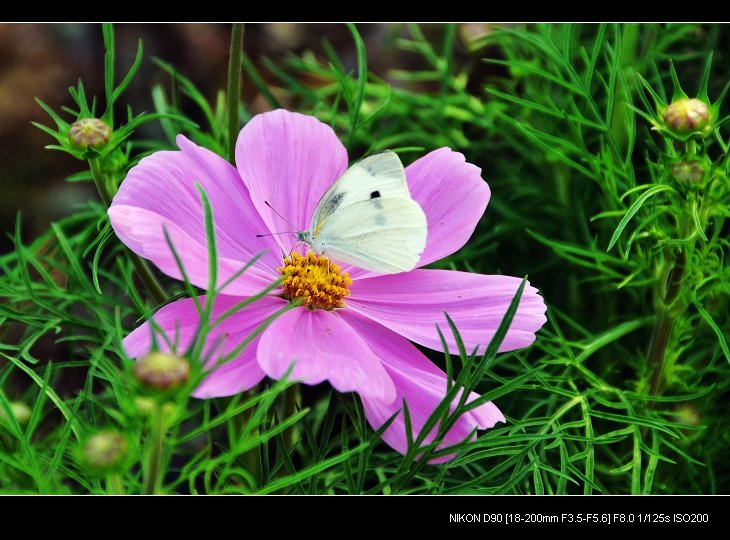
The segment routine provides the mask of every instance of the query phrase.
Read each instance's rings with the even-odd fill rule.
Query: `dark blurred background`
[[[8,233],[14,229],[17,212],[22,211],[23,238],[27,240],[42,232],[51,221],[72,212],[75,204],[96,196],[91,183],[66,183],[66,176],[84,169],[84,164],[60,152],[44,150],[45,145],[55,143],[50,137],[32,125],[31,120],[52,126],[52,121],[33,99],[38,97],[59,113],[62,107],[73,104],[67,89],[82,78],[88,95],[98,95],[103,106],[103,66],[104,56],[101,26],[97,24],[0,24],[0,234],[0,254],[12,248]],[[171,63],[194,82],[207,98],[213,102],[217,91],[225,86],[228,54],[230,26],[225,24],[117,24],[115,28],[117,59],[117,81],[132,64],[139,38],[144,42],[144,62],[121,102],[133,104],[135,112],[152,111],[151,89],[158,83],[170,86],[170,77],[149,60],[154,56]],[[346,26],[341,24],[251,24],[245,28],[244,49],[251,59],[265,55],[274,60],[309,49],[319,54],[324,37],[331,43],[347,67],[355,65],[353,40]],[[389,68],[405,69],[415,57],[395,50],[392,46],[394,39],[403,29],[401,25],[367,24],[358,26],[367,46],[369,70],[384,76]],[[244,80],[243,95],[248,111],[257,112],[266,108],[265,102],[256,95],[253,85]],[[437,32],[437,25],[425,25]]]

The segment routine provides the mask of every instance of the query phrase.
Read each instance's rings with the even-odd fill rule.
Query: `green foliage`
[[[323,43],[324,58],[309,51],[281,62],[242,55],[243,85],[253,85],[272,109],[285,102],[334,126],[353,158],[390,147],[407,163],[435,147],[450,146],[481,167],[493,193],[489,209],[468,245],[434,267],[528,276],[549,304],[548,321],[531,349],[496,355],[522,291],[515,298],[493,342],[482,356],[464,349],[456,326],[433,331],[456,336],[460,355],[427,353],[454,378],[448,398],[477,391],[500,406],[508,422],[446,450],[422,442],[435,425],[441,435],[459,414],[475,406],[462,400],[453,412],[445,399],[403,457],[387,448],[368,425],[361,404],[352,396],[332,392],[304,408],[296,386],[282,380],[232,398],[196,401],[189,393],[202,376],[203,342],[210,329],[216,274],[212,210],[202,190],[212,281],[205,296],[188,282],[164,280],[123,249],[110,231],[104,203],[91,202],[28,244],[16,228],[13,252],[0,257],[0,493],[506,493],[511,494],[728,493],[730,481],[726,455],[730,429],[726,406],[730,379],[727,223],[730,194],[722,84],[730,72],[709,60],[721,43],[716,26],[670,25],[529,25],[495,29],[467,44],[456,25],[393,27],[386,50],[407,54],[416,67],[387,73],[390,83],[368,71],[366,45],[355,26],[351,26],[356,62],[351,70],[328,42]],[[161,59],[154,62],[172,78],[171,96],[160,85],[151,89],[156,112],[134,115],[128,110],[125,124],[114,123],[114,108],[143,60],[142,45],[127,75],[116,85],[113,30],[104,26],[106,122],[113,127],[112,141],[100,151],[80,151],[67,143],[69,122],[43,104],[57,128],[41,127],[65,150],[91,167],[71,180],[94,180],[106,203],[129,168],[149,151],[171,147],[178,132],[224,156],[229,141],[225,92],[210,104],[192,80]],[[199,337],[185,353],[194,367],[185,389],[159,399],[141,394],[120,340],[169,297],[193,296],[202,319]],[[680,139],[657,129],[670,95],[686,95],[679,84],[699,80],[697,95],[714,105],[709,133]],[[95,477],[76,456],[89,435],[111,429],[125,435],[133,455],[126,470]],[[73,120],[96,114],[80,82],[70,92],[77,108],[67,111]],[[160,122],[166,142],[135,140],[134,128],[152,119]],[[699,162],[700,177],[695,183],[679,179],[677,163]],[[20,400],[32,409],[26,424],[15,417],[11,405]],[[447,465],[429,465],[428,458],[457,454]],[[187,118],[192,106],[205,121],[200,127]],[[105,159],[118,150],[114,168],[104,167]],[[252,115],[242,102],[240,116],[245,122]],[[302,83],[310,77],[318,81],[316,88]],[[42,352],[53,343],[54,358]]]

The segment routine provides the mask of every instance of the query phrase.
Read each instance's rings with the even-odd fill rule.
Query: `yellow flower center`
[[[294,252],[284,259],[284,265],[278,269],[283,277],[282,283],[285,297],[293,300],[301,299],[305,305],[311,309],[324,309],[328,310],[344,306],[343,298],[350,294],[349,287],[352,282],[347,272],[342,272],[339,266],[326,257],[316,255],[310,251],[306,256],[302,256],[298,253]]]

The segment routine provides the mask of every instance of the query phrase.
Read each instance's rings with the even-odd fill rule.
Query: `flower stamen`
[[[340,267],[328,258],[320,255],[316,255],[310,251],[305,257],[295,252],[284,259],[283,266],[278,269],[283,278],[282,283],[285,296],[292,300],[300,299],[309,309],[322,309],[329,310],[344,306],[343,298],[350,294],[349,286],[352,282],[347,272],[342,272]]]

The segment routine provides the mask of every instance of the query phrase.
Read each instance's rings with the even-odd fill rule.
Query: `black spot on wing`
[[[334,195],[326,202],[322,212],[326,215],[329,215],[333,213],[336,208],[340,206],[347,192],[342,192]]]
[[[370,199],[373,199],[381,197],[381,195],[379,191],[377,190],[370,193]]]

